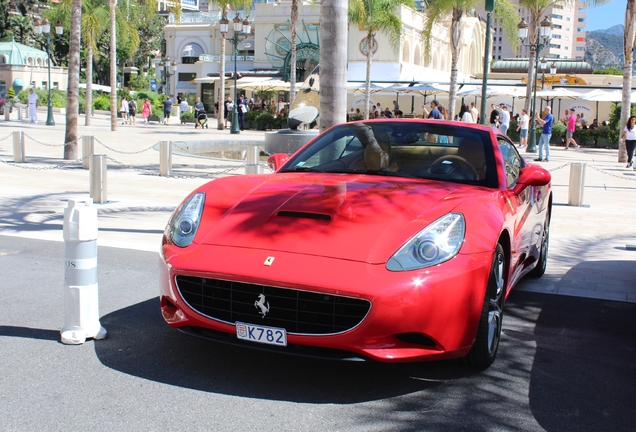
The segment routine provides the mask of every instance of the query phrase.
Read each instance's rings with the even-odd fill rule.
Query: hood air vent
[[[281,217],[302,218],[329,221],[331,220],[331,216],[325,214],[311,213],[302,212],[294,211],[279,211],[277,215]]]

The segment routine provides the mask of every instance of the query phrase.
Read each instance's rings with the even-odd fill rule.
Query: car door
[[[514,219],[514,228],[511,241],[512,245],[512,263],[514,266],[513,278],[517,278],[519,273],[524,269],[524,262],[528,259],[535,232],[535,225],[537,221],[536,213],[533,208],[535,202],[536,192],[534,186],[529,186],[525,188],[517,194],[513,192],[521,171],[525,165],[525,162],[518,152],[515,146],[505,137],[499,134],[498,139],[499,148],[502,156],[506,178],[507,195],[510,206],[515,210]]]

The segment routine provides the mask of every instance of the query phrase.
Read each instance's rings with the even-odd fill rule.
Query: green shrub
[[[265,130],[274,126],[275,124],[276,119],[275,118],[272,114],[267,112],[262,112],[256,119],[258,130]]]
[[[98,97],[93,100],[93,108],[96,110],[106,111],[110,111],[110,96],[106,95],[103,95]]]
[[[244,116],[244,121],[247,123],[251,123],[256,122],[257,117],[261,114],[260,112],[253,110],[249,110]]]
[[[132,90],[138,91],[139,90],[146,90],[150,87],[148,78],[140,74],[138,74],[135,78],[129,79],[128,84]]]
[[[189,121],[187,120],[193,121],[195,120],[194,113],[193,111],[186,111],[180,115],[180,119],[182,122]]]
[[[554,144],[560,144],[562,139],[565,135],[567,130],[567,126],[562,123],[558,122],[560,123],[553,124],[552,131],[551,139],[550,141]]]
[[[135,98],[137,98],[143,101],[145,98],[149,98],[150,103],[154,105],[157,100],[158,100],[160,95],[158,93],[146,90],[147,91],[139,91],[135,93]]]
[[[66,93],[62,91],[56,89],[52,89],[51,93],[52,99],[52,106],[56,108],[62,108],[66,107]],[[38,106],[48,106],[48,90],[35,89],[35,92],[38,96]],[[27,104],[28,100],[29,89],[24,89],[18,93],[18,98],[21,103]]]

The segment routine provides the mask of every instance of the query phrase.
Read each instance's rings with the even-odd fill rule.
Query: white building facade
[[[297,35],[297,62],[293,69],[289,64],[289,52],[291,36],[291,1],[255,4],[247,13],[252,26],[251,35],[240,35],[241,40],[236,58],[236,69],[244,76],[279,76],[288,80],[290,71],[296,70],[299,85],[319,61],[319,49],[326,49],[319,40],[320,26],[320,5],[308,1],[300,2]],[[219,24],[220,13],[216,6],[210,6],[209,11],[192,13],[182,12],[179,23],[171,13],[168,25],[164,29],[166,48],[164,55],[177,62],[177,72],[170,78],[169,93],[200,97],[208,110],[219,99],[223,100],[226,96],[218,94],[220,70],[221,36]],[[423,16],[421,12],[402,7],[398,12],[404,25],[403,37],[397,50],[390,43],[388,38],[381,33],[376,34],[371,74],[372,82],[450,82],[450,52],[449,33],[450,21],[437,23],[433,32],[432,53],[427,61],[422,51],[422,40]],[[460,81],[466,81],[482,71],[485,36],[485,24],[475,17],[469,17],[463,20],[464,35],[461,45],[461,57],[458,63]],[[366,47],[364,33],[354,26],[350,26],[346,41],[348,48],[348,81],[364,81],[366,72]],[[226,41],[226,75],[234,70],[234,46]],[[226,85],[226,95],[233,95],[233,89],[231,85]],[[236,16],[231,10],[227,17],[231,20]],[[239,16],[244,19],[246,15],[245,11],[238,11]],[[228,38],[233,36],[231,22]],[[162,68],[157,68],[158,76],[162,75]]]

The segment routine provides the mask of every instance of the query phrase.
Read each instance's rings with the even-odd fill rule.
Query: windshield
[[[497,183],[493,149],[489,133],[485,131],[466,127],[450,122],[446,125],[411,120],[380,122],[376,121],[347,123],[334,127],[323,134],[309,146],[294,156],[280,172],[297,172],[301,171],[331,173],[353,173],[442,180],[496,187]]]

